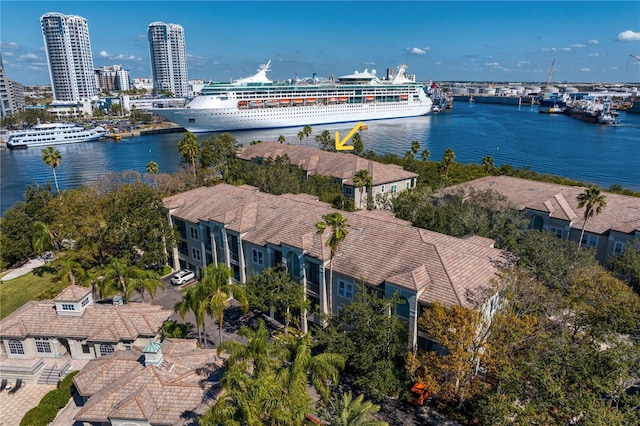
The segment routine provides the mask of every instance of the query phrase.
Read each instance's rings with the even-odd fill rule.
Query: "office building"
[[[52,87],[54,100],[61,101],[81,102],[90,100],[97,95],[97,90],[87,20],[81,16],[64,15],[53,11],[45,14],[40,18],[45,49]]]
[[[130,77],[129,70],[123,69],[122,65],[114,65],[110,66],[105,66],[95,70],[96,77],[99,90],[105,90],[109,92],[120,91],[126,91],[131,90]]]
[[[148,35],[152,75],[154,88],[159,92],[170,92],[179,97],[188,95],[186,52],[184,34],[184,30],[180,25],[174,24],[168,24],[161,22],[153,22],[148,27]]]

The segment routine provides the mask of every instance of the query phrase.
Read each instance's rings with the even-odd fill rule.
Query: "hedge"
[[[73,383],[73,377],[78,373],[77,371],[69,374],[59,383],[58,388],[47,393],[41,400],[38,406],[34,407],[25,414],[20,423],[20,426],[47,426],[55,419],[60,409],[65,407],[72,395],[71,390]]]

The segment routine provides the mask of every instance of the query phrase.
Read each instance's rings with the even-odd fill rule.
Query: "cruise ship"
[[[10,133],[7,140],[7,147],[11,149],[22,149],[32,147],[42,147],[61,144],[65,144],[98,140],[105,135],[105,129],[101,127],[97,127],[93,129],[88,129],[73,123],[39,123],[31,128]]]
[[[210,83],[204,86],[200,94],[183,108],[155,108],[153,112],[193,133],[287,127],[421,116],[428,114],[432,108],[432,102],[423,89],[423,85],[405,74],[407,66],[401,64],[389,78],[381,79],[376,76],[375,70],[359,72],[334,79],[298,79],[286,82],[274,82],[267,75],[270,65],[270,61],[260,66],[255,75],[227,83]]]

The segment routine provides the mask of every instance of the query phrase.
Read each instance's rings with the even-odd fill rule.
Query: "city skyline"
[[[325,77],[349,74],[355,70],[376,69],[382,76],[386,68],[408,63],[408,72],[421,81],[507,81],[546,82],[555,59],[552,82],[640,82],[640,62],[631,56],[640,54],[640,3],[627,1],[609,2],[397,2],[375,1],[338,2],[303,2],[143,1],[121,2],[18,1],[2,0],[1,47],[6,76],[23,84],[50,84],[39,19],[48,11],[87,18],[95,68],[119,64],[131,71],[131,78],[151,78],[151,69],[147,31],[148,25],[157,21],[180,25],[184,29],[189,79],[226,81],[253,74],[260,64],[272,60],[272,78],[278,80],[316,75]]]

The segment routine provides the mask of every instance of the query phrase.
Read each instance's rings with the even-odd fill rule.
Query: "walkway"
[[[56,385],[47,385],[23,384],[21,388],[13,394],[9,394],[7,390],[0,391],[0,425],[5,426],[15,426],[19,425],[21,420],[27,411],[38,405],[43,396],[50,391],[56,389]]]

